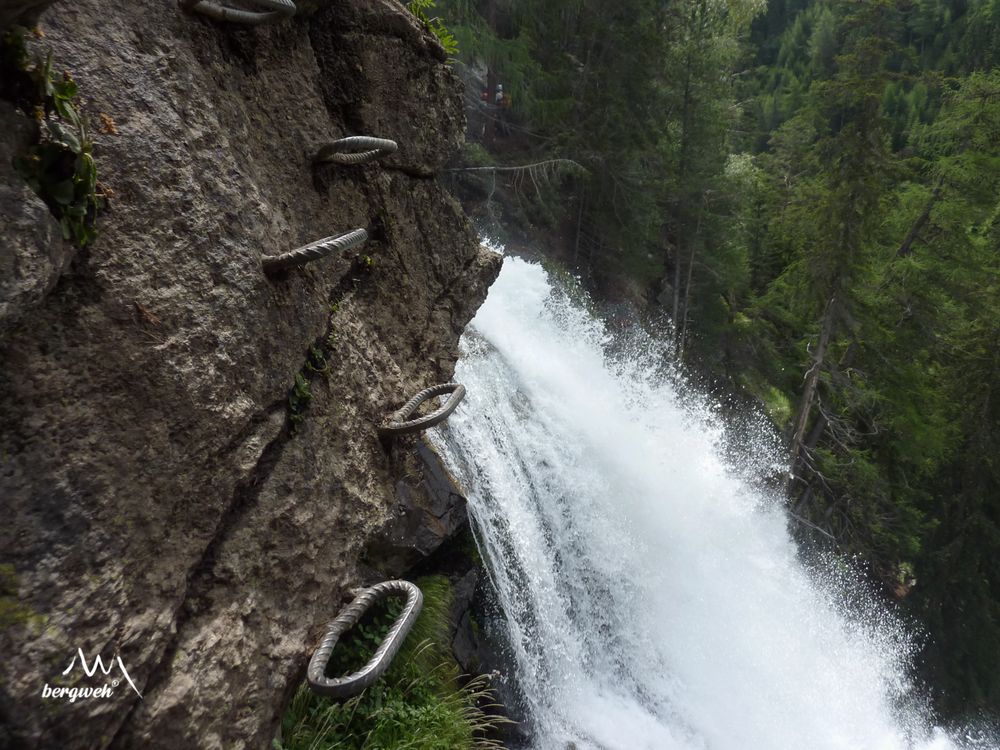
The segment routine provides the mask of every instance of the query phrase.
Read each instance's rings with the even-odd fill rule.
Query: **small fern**
[[[412,0],[408,5],[409,10],[424,24],[426,28],[438,38],[447,55],[451,57],[457,54],[459,50],[457,41],[454,36],[444,24],[440,16],[429,16],[428,12],[433,10],[436,5],[435,0]]]

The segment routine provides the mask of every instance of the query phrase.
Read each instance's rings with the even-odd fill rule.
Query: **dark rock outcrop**
[[[374,575],[400,576],[405,574],[423,562],[468,523],[465,498],[433,448],[422,440],[418,440],[407,458],[414,470],[405,473],[397,482],[394,506],[384,526],[371,540],[365,554],[377,566]]]
[[[0,153],[6,158],[0,159],[0,236],[5,246],[0,254],[0,335],[42,300],[53,288],[75,254],[75,250],[70,244],[61,241],[61,229],[42,200],[32,192],[14,168],[11,156],[27,149],[36,139],[37,124],[16,112],[12,104],[0,100]]]
[[[43,206],[6,171],[0,195],[0,273],[18,265],[0,284],[0,563],[13,568],[22,616],[0,628],[0,746],[263,748],[273,736],[282,706],[301,678],[309,654],[348,587],[358,582],[358,558],[372,536],[389,522],[403,477],[407,493],[427,493],[414,452],[380,445],[374,426],[416,390],[451,378],[459,336],[498,270],[497,258],[482,250],[461,211],[431,176],[462,138],[461,95],[437,44],[399,4],[385,0],[345,0],[274,26],[244,29],[184,14],[168,1],[140,0],[118,5],[82,0],[57,4],[41,18],[45,37],[34,42],[79,81],[83,113],[92,121],[100,180],[114,194],[95,243],[79,252],[65,244]],[[359,250],[268,279],[259,258],[354,227],[369,227],[374,238]],[[389,164],[313,171],[310,156],[328,139],[362,133],[396,139],[401,148]],[[79,648],[87,657],[120,655],[143,699],[122,681],[109,699],[44,699],[44,685],[97,686],[119,675],[62,674]],[[288,391],[310,362],[309,404],[293,434],[287,419]],[[0,160],[8,164],[19,144],[4,129]],[[442,500],[428,495],[418,504],[437,509]],[[101,114],[116,125],[100,131]]]
[[[0,0],[0,33],[15,25],[30,26],[35,24],[39,15],[56,0]]]
[[[479,639],[477,628],[473,626],[472,613],[472,606],[479,578],[479,568],[471,568],[454,585],[454,597],[451,618],[453,629],[451,633],[453,655],[463,672],[469,674],[479,674],[482,665],[479,650]]]

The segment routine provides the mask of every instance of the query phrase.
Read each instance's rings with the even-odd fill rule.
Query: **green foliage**
[[[657,297],[668,277],[684,318],[697,319],[704,325],[725,325],[746,277],[706,248],[725,245],[734,260],[745,256],[740,245],[726,242],[723,223],[733,192],[725,175],[728,131],[739,114],[731,71],[743,54],[740,39],[765,3],[757,1],[704,2],[632,0],[611,4],[590,0],[572,3],[519,0],[477,6],[454,0],[443,0],[462,44],[462,60],[472,67],[488,67],[488,86],[500,81],[514,102],[505,119],[530,153],[522,163],[563,157],[580,162],[588,171],[562,183],[546,184],[516,195],[514,213],[526,223],[559,232],[571,216],[575,227],[570,265],[585,278],[635,290],[635,296]],[[468,163],[511,163],[510,158],[485,158],[473,151]]]
[[[449,612],[452,596],[450,583],[443,576],[429,576],[416,581],[425,598],[422,612],[386,675],[361,695],[339,704],[315,695],[303,686],[296,694],[283,719],[281,743],[274,743],[277,750],[324,750],[334,748],[365,750],[455,750],[502,747],[485,736],[500,719],[488,715],[478,706],[491,701],[491,692],[481,677],[461,686],[457,669],[448,652]],[[401,609],[401,600],[391,599],[376,607],[336,645],[329,674],[354,671],[368,660]]]
[[[770,407],[775,392],[794,396],[796,416],[804,416],[803,457],[791,496],[799,512],[835,536],[843,553],[860,556],[898,597],[908,594],[900,579],[917,580],[905,602],[931,633],[923,671],[938,693],[938,705],[953,718],[1000,706],[1000,655],[989,644],[1000,642],[1000,563],[983,551],[998,542],[1000,426],[994,403],[998,374],[995,342],[1000,334],[997,249],[1000,173],[1000,76],[981,68],[981,59],[993,59],[992,43],[974,34],[972,18],[985,24],[987,3],[947,4],[929,0],[912,5],[883,0],[850,6],[814,0],[773,4],[763,19],[756,105],[747,109],[757,134],[747,139],[754,169],[734,202],[733,226],[746,250],[751,274],[750,295],[737,302],[733,330],[741,340],[729,365]],[[818,373],[814,398],[803,401],[810,372]],[[829,332],[829,349],[817,360],[820,330]],[[964,62],[951,53],[965,45],[976,51]],[[705,338],[711,347],[725,340],[726,329]]]
[[[794,412],[792,404],[787,395],[774,386],[767,386],[755,394],[760,399],[772,421],[781,428],[786,428],[790,423]]]
[[[328,663],[327,676],[344,676],[358,671],[370,660],[387,633],[402,611],[406,600],[402,597],[394,596],[380,600],[367,611],[355,626],[342,636]]]
[[[296,373],[294,383],[288,395],[288,413],[293,432],[301,424],[304,419],[304,413],[308,407],[312,399],[312,395],[309,382],[302,373]]]
[[[326,357],[322,350],[318,347],[314,345],[310,347],[306,363],[304,368],[307,372],[321,374],[326,374],[329,370],[329,366],[327,362]]]
[[[18,589],[16,573],[13,565],[3,563],[0,567],[0,631],[10,627],[31,621],[34,615],[31,609],[23,605],[18,598]]]
[[[467,142],[463,144],[462,156],[464,165],[475,167],[482,167],[491,166],[496,163],[496,159],[484,148],[482,144],[474,142]]]
[[[18,93],[19,103],[30,114],[38,118],[42,126],[40,142],[13,160],[15,167],[35,193],[39,195],[59,221],[64,239],[71,240],[82,248],[96,238],[96,214],[103,204],[103,199],[97,191],[97,173],[85,118],[80,115],[73,103],[79,89],[67,72],[58,77],[53,73],[51,52],[44,61],[29,62],[23,39],[23,29],[14,29],[3,36],[3,70],[8,71],[22,71],[30,81],[34,90],[30,93],[22,86]]]
[[[438,16],[431,16],[427,14],[437,6],[435,0],[411,0],[407,7],[440,42],[445,52],[451,57],[459,52],[459,45],[454,36],[444,24],[442,19]]]
[[[311,346],[308,351],[302,368],[295,376],[294,381],[287,398],[287,411],[291,433],[294,434],[305,419],[305,415],[313,399],[311,383],[318,376],[327,376],[330,371],[328,359],[330,351],[335,344],[335,338],[332,326],[332,313],[336,312],[336,305],[331,305],[331,312],[330,333],[320,342]]]

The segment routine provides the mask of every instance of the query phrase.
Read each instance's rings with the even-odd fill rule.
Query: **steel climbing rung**
[[[218,20],[254,25],[277,21],[292,17],[296,12],[296,6],[292,0],[246,0],[244,1],[267,10],[261,11],[251,11],[231,7],[209,0],[182,0],[181,5],[183,9],[202,14]]]
[[[307,681],[311,689],[318,694],[339,699],[345,699],[356,695],[371,685],[387,670],[417,618],[422,607],[423,599],[420,589],[413,583],[402,580],[391,580],[363,589],[337,616],[330,624],[323,639],[311,659],[307,671]],[[366,611],[378,600],[394,594],[404,594],[407,598],[406,604],[373,656],[360,670],[344,676],[331,678],[325,675],[328,662],[340,637],[357,623]]]
[[[352,136],[343,138],[323,146],[314,158],[315,164],[331,163],[341,165],[354,165],[374,161],[393,153],[398,149],[397,143],[393,140],[364,136]]]
[[[466,390],[464,385],[456,383],[447,383],[433,386],[419,392],[401,408],[390,416],[386,422],[378,428],[379,436],[384,438],[398,436],[423,430],[441,423],[450,416],[464,397]],[[432,397],[443,395],[449,393],[453,395],[438,409],[427,416],[407,421],[422,403]]]
[[[362,243],[368,239],[367,230],[359,228],[338,236],[330,236],[280,255],[263,257],[262,262],[265,273],[272,273],[308,263],[328,255],[334,251],[342,251]]]

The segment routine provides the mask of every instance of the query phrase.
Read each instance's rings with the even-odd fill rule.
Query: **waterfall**
[[[612,333],[573,296],[559,289],[540,266],[507,256],[500,276],[464,337],[455,379],[469,388],[465,402],[433,438],[467,492],[477,536],[509,630],[516,679],[523,694],[533,745],[542,750],[586,749],[827,750],[954,748],[956,742],[924,720],[927,712],[905,670],[914,649],[905,629],[848,576],[808,571],[795,550],[780,503],[747,477],[774,467],[765,429],[741,437],[742,445],[729,444],[711,408],[686,395],[664,364],[669,350],[641,331]]]

